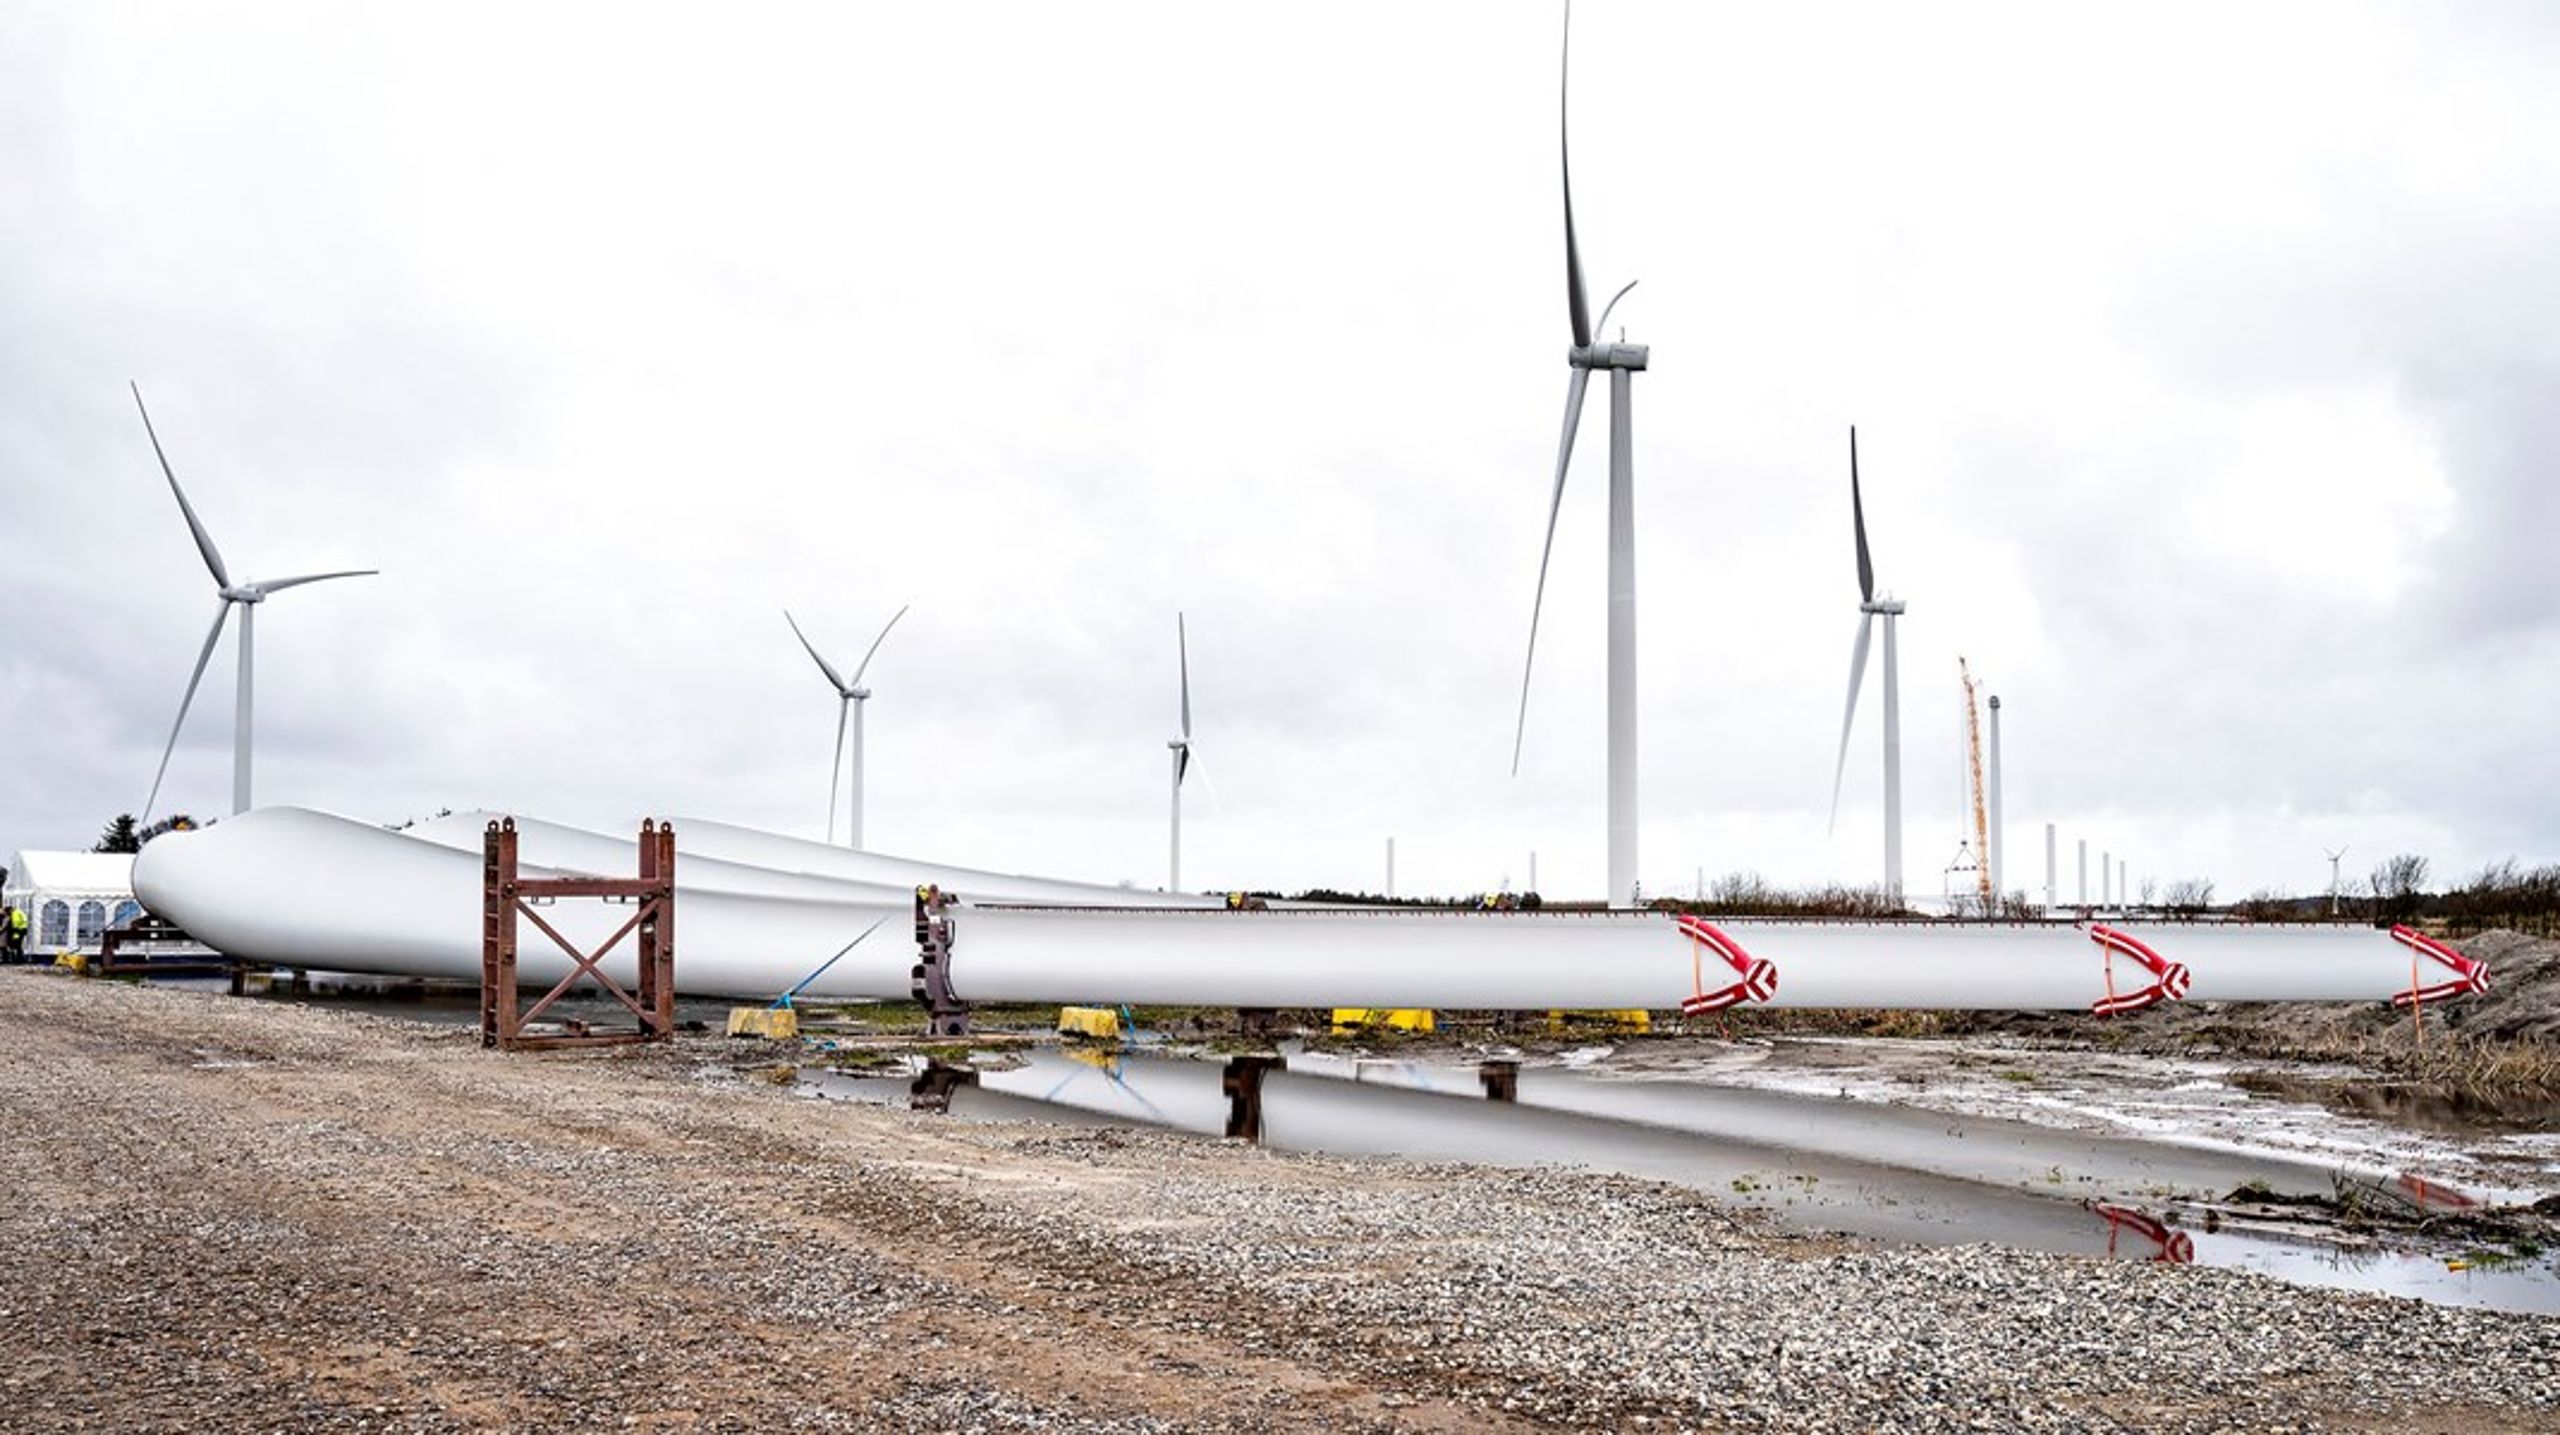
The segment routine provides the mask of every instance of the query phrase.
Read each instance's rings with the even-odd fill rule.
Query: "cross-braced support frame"
[[[512,818],[491,822],[485,830],[482,997],[482,1045],[514,1050],[670,1039],[674,1032],[674,834],[672,826],[643,821],[639,835],[637,879],[591,877],[523,878],[518,875],[518,834]],[[524,1032],[583,978],[589,978],[638,1018],[636,1031],[594,1032],[573,1029],[528,1036]],[[533,903],[562,897],[598,898],[635,907],[631,917],[592,953],[585,953],[533,909]],[[569,971],[531,1006],[518,1009],[518,918],[529,921],[572,959]],[[608,976],[600,965],[624,939],[638,934],[636,995]]]

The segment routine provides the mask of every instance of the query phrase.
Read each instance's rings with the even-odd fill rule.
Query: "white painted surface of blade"
[[[360,576],[378,576],[379,570],[345,570],[333,572],[292,577],[276,580],[256,581],[243,585],[247,591],[263,596],[300,586],[323,581]]]
[[[902,605],[876,637],[858,665],[850,686],[859,688],[869,663],[889,633],[906,614],[910,605]]]
[[[840,694],[839,720],[831,765],[831,775],[827,833],[829,844],[833,843],[843,763],[843,756],[847,725],[852,699]]]
[[[1853,523],[1858,574],[1862,601],[1874,601],[1874,577],[1868,542],[1863,523],[1863,510],[1858,468],[1856,430],[1853,425],[1850,430],[1850,447],[1853,499]]]
[[[795,618],[785,609],[786,620],[806,651],[841,696],[849,695],[851,684],[846,683],[839,673],[822,657],[798,627]]]
[[[1836,831],[1837,814],[1858,698],[1869,653],[1874,617],[1873,613],[1863,613],[1853,648],[1838,760],[1835,769],[1835,786],[1831,805],[1830,830]]]
[[[1183,900],[1199,912],[968,908],[951,973],[958,995],[975,1002],[1501,1009],[1674,1008],[1697,990],[1697,952],[1671,917],[1658,914],[1525,914],[1396,910],[1225,913],[1214,901]],[[482,933],[450,914],[469,910],[483,876],[481,855],[294,808],[267,808],[148,843],[133,865],[134,892],[147,906],[218,949],[252,960],[344,970],[477,979]],[[1725,934],[1777,972],[1772,1007],[2086,1010],[2108,993],[2107,959],[2085,931],[2065,922],[1734,922],[1719,923]],[[2347,925],[2128,923],[2122,929],[2192,974],[2188,1001],[2385,1001],[2408,988],[2410,952],[2384,931]],[[912,898],[875,905],[752,895],[691,884],[677,867],[687,946],[676,971],[681,992],[771,999],[842,947],[849,924],[910,913]],[[862,943],[806,990],[810,997],[908,997],[915,950],[905,942]],[[610,904],[562,903],[547,912],[573,942],[599,945],[626,914]],[[863,855],[733,829],[730,835],[844,867],[871,861]],[[525,947],[522,976],[546,984],[571,971],[567,954]],[[635,969],[627,943],[606,962],[618,981]],[[967,881],[958,870],[926,868],[917,880]]]
[[[165,771],[211,655],[218,643],[231,606],[231,599],[218,601],[217,614],[194,666],[148,797],[142,811],[142,820],[147,821],[153,812],[158,791],[165,777]]]
[[[1564,35],[1560,73],[1559,123],[1563,202],[1566,235],[1569,321],[1576,348],[1586,347],[1593,341],[1571,202],[1569,144],[1570,10],[1569,2],[1565,8]]]
[[[1572,370],[1549,515],[1543,544],[1524,669],[1511,775],[1517,776],[1525,733],[1525,718],[1538,631],[1543,604],[1543,591],[1551,560],[1553,543],[1572,452],[1588,384],[1590,370],[1578,367]]]
[[[210,573],[220,587],[229,588],[232,584],[226,566],[208,532],[185,495],[163,450],[138,389],[138,383],[132,383],[131,387],[155,453]]]

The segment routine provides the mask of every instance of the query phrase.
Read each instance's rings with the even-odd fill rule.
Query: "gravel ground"
[[[0,970],[0,1426],[37,1429],[807,1428],[997,1430],[1676,1428],[2111,1429],[2549,1429],[2560,1423],[2560,1321],[2298,1289],[2235,1272],[2092,1262],[1987,1249],[1899,1250],[1773,1232],[1665,1187],[1582,1175],[1331,1161],[1148,1133],[973,1125],[849,1103],[817,1103],[725,1072],[733,1052],[713,1041],[605,1054],[493,1055],[468,1034],[378,1018]]]

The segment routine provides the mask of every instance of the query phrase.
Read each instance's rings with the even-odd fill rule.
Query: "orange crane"
[[[1977,882],[1984,916],[1996,915],[1996,898],[1992,883],[1984,791],[1985,787],[1980,726],[1975,684],[1965,659],[1959,656],[1959,668],[1964,694],[1971,813],[1977,857]]]

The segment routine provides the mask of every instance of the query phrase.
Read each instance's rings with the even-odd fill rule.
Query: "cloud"
[[[1187,793],[1186,874],[1203,883],[1375,885],[1390,832],[1408,891],[1541,877],[1566,892],[1599,885],[1604,420],[1594,405],[1563,514],[1521,778],[1506,774],[1563,375],[1554,139],[1555,17],[1547,7],[861,10],[361,11],[319,6],[249,11],[17,9],[0,52],[0,181],[25,202],[0,236],[0,603],[12,620],[0,745],[18,759],[10,838],[67,844],[140,799],[212,605],[121,385],[139,377],[192,496],[242,572],[378,565],[383,577],[281,595],[259,625],[260,794],[387,820],[478,804],[600,825],[678,811],[820,831],[833,702],[779,619],[786,605],[841,652],[913,601],[873,672],[869,827],[880,844],[985,865],[1150,881],[1161,871],[1175,610],[1191,616],[1204,787]],[[2554,686],[2547,334],[2560,191],[2542,154],[2556,35],[2533,7],[2443,19],[2376,7],[1721,11],[1612,4],[1576,16],[1575,203],[1595,287],[1642,277],[1620,316],[1656,364],[1636,385],[1647,873],[1653,887],[1746,866],[1785,880],[1868,878],[1878,843],[1873,680],[1837,836],[1823,830],[1853,602],[1841,447],[1860,424],[1880,577],[1902,595],[1912,887],[1925,891],[1960,834],[1957,653],[2005,696],[2013,834],[2045,822],[2225,889],[2325,883],[2320,846],[2428,849],[2439,867],[2560,849],[2560,775],[2532,721]],[[171,770],[176,800],[218,810],[227,785],[229,671],[218,659]]]

